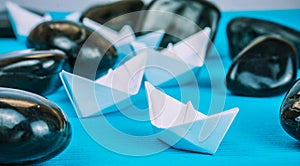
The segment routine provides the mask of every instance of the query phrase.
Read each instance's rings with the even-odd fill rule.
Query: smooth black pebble
[[[123,26],[128,25],[132,27],[133,28],[135,27],[138,19],[139,13],[129,14],[128,13],[139,11],[144,7],[144,2],[140,0],[127,0],[125,1],[119,1],[103,5],[96,5],[89,8],[85,11],[83,13],[80,19],[81,22],[84,18],[88,18],[101,24],[105,24],[105,26],[109,27],[117,31],[121,30]]]
[[[65,67],[64,69],[70,71],[76,70],[76,74],[91,79],[95,79],[95,75],[101,75],[109,69],[113,67],[116,62],[118,56],[115,47],[108,41],[102,36],[96,33],[93,33],[94,31],[87,27],[81,24],[69,21],[62,20],[60,21],[50,21],[44,22],[38,25],[32,30],[27,39],[27,48],[44,49],[59,49],[65,52],[68,57],[69,67]],[[74,69],[75,63],[76,61],[76,69]]]
[[[211,2],[200,0],[154,0],[147,6],[146,10],[156,10],[160,12],[148,12],[140,17],[140,21],[138,25],[138,31],[143,32],[162,30],[164,30],[166,33],[160,45],[162,47],[167,47],[170,42],[174,44],[200,31],[206,27],[208,27],[211,29],[211,33],[210,37],[213,40],[216,33],[221,15],[219,8]]]
[[[290,90],[288,92],[286,95],[280,108],[280,121],[283,128],[289,135],[300,141],[300,80],[297,80]]]
[[[0,88],[0,161],[0,165],[5,164],[11,164],[13,165],[18,164],[22,165],[42,162],[52,158],[62,152],[68,145],[70,141],[72,133],[70,124],[60,108],[55,104],[44,98],[35,94],[20,90],[5,88]]]
[[[66,57],[65,53],[59,50],[33,50],[29,49],[27,50],[15,51],[0,55],[0,86],[3,87],[14,88],[28,91],[42,95],[46,95],[54,92],[61,86],[61,82],[59,77],[59,73],[61,72],[64,65],[66,61]]]
[[[262,97],[278,95],[287,91],[292,85],[296,78],[297,74],[297,63],[296,48],[289,42],[281,38],[268,36],[263,36],[255,40],[244,49],[234,60],[227,74],[226,79],[226,85],[229,90],[234,94],[246,96]]]
[[[281,24],[269,21],[253,18],[242,17],[238,17],[230,21],[230,22],[227,27],[227,33],[230,55],[230,57],[233,59],[249,44],[256,38],[261,36],[270,35],[275,35],[289,41],[290,42],[294,44],[297,49],[297,52],[300,53],[300,32],[286,26],[281,25]],[[297,59],[300,60],[300,58]]]

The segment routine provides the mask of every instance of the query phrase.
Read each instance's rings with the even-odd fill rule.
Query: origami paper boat
[[[158,138],[164,142],[175,148],[180,149],[204,153],[214,154],[217,150],[220,144],[226,133],[233,121],[238,112],[238,108],[235,108],[209,116],[204,115],[193,108],[191,102],[184,104],[158,90],[149,83],[146,82],[145,85],[147,93],[148,99],[150,119],[153,126],[156,132],[158,132]]]
[[[134,32],[132,28],[130,26],[126,25],[118,32],[110,28],[100,24],[88,18],[84,18],[83,20],[83,24],[88,27],[92,29],[104,37],[109,41],[115,46],[117,50],[119,55],[121,55],[122,58],[124,62],[125,61],[131,58],[135,55],[135,50],[134,50],[132,45],[130,44],[133,42],[139,42],[143,43],[148,47],[154,49],[156,49],[159,45],[162,40],[164,33],[163,31],[155,31],[151,33],[146,34],[142,36],[136,37]],[[123,59],[124,56],[125,57],[126,55],[126,59]]]
[[[194,80],[197,81],[200,70],[204,64],[204,60],[206,55],[208,45],[210,40],[209,36],[211,31],[210,28],[206,28],[201,31],[193,35],[174,45],[170,44],[167,48],[159,52],[149,48],[141,43],[133,42],[132,41],[132,45],[137,52],[146,52],[147,56],[147,67],[145,71],[145,76],[148,81],[152,84],[156,86],[166,86],[183,85],[189,83]]]
[[[107,74],[100,78],[94,81],[63,71],[60,74],[61,79],[71,101],[77,113],[78,117],[86,117],[99,115],[116,111],[127,107],[132,104],[130,98],[138,93],[141,85],[144,73],[144,67],[146,63],[146,56],[140,56],[134,60],[130,60],[114,70],[110,70]],[[98,109],[90,109],[90,105],[93,105],[96,100]]]
[[[135,40],[135,37],[134,32],[130,26],[126,25],[119,31],[121,32],[116,32],[116,31],[98,23],[88,18],[84,18],[83,20],[83,24],[91,28],[95,31],[96,31],[102,35],[108,40],[112,43],[117,46],[128,43]]]
[[[6,8],[9,14],[10,21],[12,24],[13,30],[18,40],[25,41],[27,36],[28,36],[32,29],[37,25],[42,22],[47,21],[52,19],[50,15],[49,14],[45,14],[42,16],[27,10],[14,3],[11,1],[6,1]]]

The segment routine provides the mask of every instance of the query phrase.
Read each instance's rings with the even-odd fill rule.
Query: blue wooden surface
[[[73,134],[72,140],[69,146],[64,152],[52,159],[38,165],[143,165],[236,165],[252,165],[257,164],[280,165],[289,165],[287,164],[299,165],[300,149],[300,143],[286,134],[281,127],[279,121],[279,109],[282,101],[285,94],[273,97],[263,98],[233,96],[227,91],[224,110],[234,107],[238,107],[241,109],[215,155],[207,155],[176,150],[172,148],[159,153],[148,156],[137,157],[122,155],[111,151],[98,144],[87,134],[79,121],[63,87],[61,87],[57,92],[46,97],[56,103],[64,110],[72,124]],[[291,27],[300,30],[300,9],[298,10],[234,12],[223,12],[215,43],[223,62],[226,73],[231,63],[228,54],[228,47],[226,34],[225,32],[227,24],[232,18],[239,16],[246,16],[265,19],[277,22]],[[190,91],[192,97],[195,90],[199,91],[201,95],[199,110],[204,112],[209,108],[210,102],[210,97],[217,94],[211,94],[211,88],[216,88],[218,93],[218,88],[224,88],[223,84],[224,80],[223,76],[217,75],[209,75],[205,68],[201,74],[201,79],[198,90],[188,86],[184,87],[186,91]],[[144,135],[151,134],[151,126],[149,122],[140,123],[133,120],[129,120],[120,113],[114,113],[106,116],[110,123],[118,129],[133,135]],[[17,42],[12,39],[0,39],[0,53],[26,48],[23,43]],[[211,86],[209,77],[214,77],[220,81],[218,85]],[[170,88],[164,88],[167,93],[177,95],[177,89]],[[208,56],[207,62],[214,64],[217,55]],[[145,99],[140,99],[139,104],[145,107],[147,104]],[[155,146],[156,142],[144,142],[148,147]],[[106,134],[98,125],[99,133]]]

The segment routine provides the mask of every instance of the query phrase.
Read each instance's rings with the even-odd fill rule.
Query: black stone
[[[27,164],[39,163],[52,158],[62,152],[68,145],[70,141],[72,133],[70,124],[60,108],[56,105],[43,97],[24,91],[7,88],[0,88],[0,155],[0,165],[7,164],[13,165],[18,164],[22,165]]]
[[[127,0],[125,1],[120,1],[108,4],[102,5],[93,6],[84,11],[80,19],[81,22],[84,18],[89,18],[95,21],[113,29],[117,31],[121,30],[121,28],[125,25],[129,25],[134,28],[136,25],[138,18],[138,14],[133,14],[125,15],[132,12],[140,11],[144,6],[144,5],[143,1],[139,0]]]
[[[300,32],[290,28],[277,23],[259,19],[253,18],[239,17],[232,20],[231,20],[227,27],[227,34],[229,45],[230,57],[233,59],[250,43],[256,38],[260,36],[267,35],[275,35],[289,41],[294,44],[297,49],[297,52],[300,53]],[[297,59],[300,60],[300,58]]]
[[[219,21],[221,16],[220,11],[217,6],[207,1],[199,0],[154,0],[147,6],[147,10],[158,10],[161,12],[149,12],[143,15],[140,20],[138,30],[140,32],[146,32],[150,31],[165,30],[166,34],[160,46],[165,47],[170,43],[176,43],[193,34],[200,31],[206,27],[211,27],[211,34],[210,36],[212,40],[214,39],[218,26]],[[179,19],[178,15],[182,16]]]
[[[261,97],[278,95],[287,91],[292,85],[296,78],[297,72],[297,63],[296,48],[289,42],[281,38],[268,36],[263,36],[255,40],[244,49],[234,60],[227,74],[226,79],[226,85],[229,90],[234,94],[248,96]]]
[[[0,12],[0,38],[15,38],[14,32],[13,31],[12,26],[9,19],[7,11],[6,12],[5,10]]]
[[[297,80],[290,90],[288,92],[286,95],[280,108],[280,121],[283,128],[288,134],[300,141],[300,94],[300,80]]]
[[[71,69],[66,69],[69,67],[65,67],[66,70],[73,70],[76,60],[79,60],[77,66],[80,66],[80,73],[75,73],[82,76],[93,79],[95,78],[95,73],[97,75],[105,72],[114,65],[118,57],[117,52],[115,48],[112,44],[99,34],[95,33],[90,29],[80,24],[68,21],[48,21],[40,24],[33,29],[29,35],[27,39],[27,48],[44,49],[59,49],[65,52],[68,57],[69,64]]]
[[[22,50],[0,55],[0,86],[3,87],[13,88],[20,89],[36,93],[42,95],[46,95],[51,93],[57,90],[61,86],[61,82],[59,77],[59,73],[61,72],[65,62],[66,62],[66,57],[65,53],[59,50]]]

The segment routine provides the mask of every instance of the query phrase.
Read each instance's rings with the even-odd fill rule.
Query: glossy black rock
[[[59,78],[59,74],[62,70],[63,67],[66,60],[66,56],[65,53],[59,50],[22,50],[0,55],[0,86],[5,87],[21,89],[43,95],[49,94],[55,91],[59,87],[61,86],[61,82]]]
[[[4,38],[9,38],[13,37],[13,38],[15,37],[12,27],[11,23],[10,23],[7,11],[0,11],[0,37],[2,38],[6,37]]]
[[[296,78],[297,73],[296,48],[289,42],[281,38],[266,36],[259,38],[255,40],[249,45],[236,57],[229,70],[226,77],[226,85],[229,90],[233,93],[239,95],[261,97],[278,95],[285,92],[289,89]]]
[[[239,17],[230,21],[230,22],[227,27],[227,35],[229,43],[230,56],[232,59],[236,56],[249,44],[256,38],[263,35],[275,35],[287,40],[291,42],[296,46],[298,54],[299,52],[300,54],[300,32],[297,31],[288,27],[278,24],[274,22],[252,18]]]
[[[283,128],[288,134],[300,141],[300,94],[300,80],[297,80],[296,82],[289,91],[285,97],[282,104],[280,108],[280,121]]]
[[[161,44],[162,47],[166,47],[170,43],[176,43],[189,36],[207,27],[211,27],[211,38],[214,39],[217,29],[221,14],[219,9],[213,4],[207,1],[199,0],[154,0],[147,6],[147,10],[159,10],[159,12],[156,11],[152,12],[148,12],[142,16],[138,25],[141,27],[137,28],[139,32],[155,31],[160,30],[165,30],[166,34]],[[184,17],[178,17],[178,15],[182,16]]]
[[[41,162],[52,158],[63,151],[69,144],[72,134],[70,124],[61,110],[58,106],[42,97],[25,91],[7,88],[0,88],[0,155],[0,165],[5,164],[28,164]]]
[[[130,25],[131,27],[135,27],[138,19],[138,15],[125,15],[128,13],[139,11],[143,8],[144,4],[141,0],[127,0],[125,1],[120,1],[109,4],[93,6],[88,9],[84,11],[80,19],[80,21],[81,21],[86,17],[91,19],[99,23],[104,24],[109,27],[117,31],[121,30],[121,28],[125,25]]]
[[[101,36],[90,29],[80,24],[68,21],[47,21],[49,22],[44,22],[35,27],[29,35],[27,41],[27,47],[31,48],[42,49],[49,49],[53,48],[62,50],[67,54],[68,58],[69,64],[72,70],[75,64],[76,58],[80,59],[77,66],[80,66],[81,76],[90,77],[94,78],[96,76],[91,76],[89,70],[94,68],[91,67],[95,65],[96,69],[93,72],[97,71],[98,74],[106,71],[110,68],[115,64],[117,58],[117,54],[116,50],[111,43]]]

